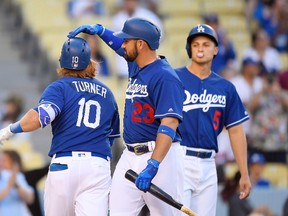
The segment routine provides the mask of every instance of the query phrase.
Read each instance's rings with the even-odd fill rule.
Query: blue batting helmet
[[[159,43],[161,34],[160,30],[156,25],[149,21],[144,19],[138,18],[131,18],[125,21],[122,31],[113,33],[116,36],[122,38],[141,39],[147,42],[149,45],[151,49],[155,50],[159,48]]]
[[[215,42],[216,46],[218,46],[218,38],[216,33],[214,29],[210,26],[206,24],[198,24],[198,25],[192,28],[188,35],[186,45],[186,50],[189,57],[190,59],[191,57],[191,42],[194,37],[200,35],[208,36],[210,38]]]
[[[88,65],[90,61],[91,54],[90,47],[87,41],[82,38],[78,37],[74,37],[76,38],[71,38],[65,41],[63,45],[60,60],[59,59],[61,68],[64,68],[74,70],[84,70]]]

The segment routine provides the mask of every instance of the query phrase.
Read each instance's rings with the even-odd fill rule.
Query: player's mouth
[[[197,53],[196,56],[200,58],[202,58],[204,55],[204,53]]]

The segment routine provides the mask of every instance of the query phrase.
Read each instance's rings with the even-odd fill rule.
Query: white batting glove
[[[3,141],[8,139],[14,135],[11,131],[10,129],[10,125],[0,130],[0,143]]]

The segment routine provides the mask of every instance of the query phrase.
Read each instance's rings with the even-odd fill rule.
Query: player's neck
[[[187,66],[187,69],[193,74],[201,79],[204,79],[211,75],[211,70],[210,66],[206,64],[202,65],[196,64],[191,63],[191,64]]]
[[[147,52],[139,54],[136,60],[137,65],[141,68],[145,67],[145,66],[150,64],[155,61],[159,58],[155,51],[152,51],[147,53]]]

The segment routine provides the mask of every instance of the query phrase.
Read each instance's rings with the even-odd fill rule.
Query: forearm
[[[20,197],[25,203],[30,204],[34,201],[34,196],[33,192],[29,191],[28,191],[22,187],[20,186],[18,186],[17,189],[18,193]]]
[[[164,134],[158,134],[156,139],[156,143],[155,148],[152,154],[151,158],[152,158],[158,161],[158,162],[162,162],[163,158],[164,159],[170,148],[172,143],[172,139],[166,135]]]
[[[105,28],[104,28],[102,33],[99,36],[106,44],[118,54],[122,56],[123,56],[124,52],[121,46],[124,40],[113,35],[114,32],[109,29]]]
[[[8,183],[8,185],[0,191],[0,201],[4,199],[9,193],[11,189],[11,187]]]
[[[23,129],[23,132],[30,132],[38,129],[42,126],[41,125],[39,121],[39,116],[38,112],[32,109],[31,109],[24,115],[20,121],[21,128]]]
[[[157,136],[156,141],[155,148],[153,152],[151,157],[159,162],[162,162],[169,150],[173,141],[171,137],[166,134],[160,133],[158,133]],[[171,117],[166,118],[162,119],[161,124],[162,125],[169,127],[175,131],[176,131],[177,128],[179,123],[178,119]]]
[[[237,125],[233,127],[228,129],[231,145],[234,155],[236,161],[240,172],[241,174],[241,176],[248,176],[247,157],[247,143],[245,133],[243,128],[242,125]]]

